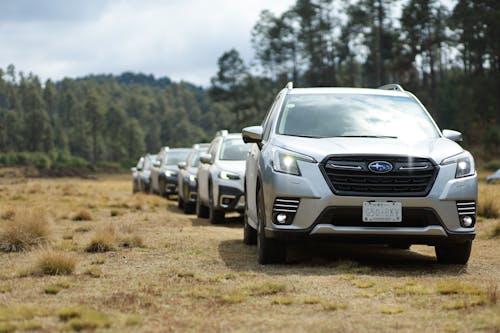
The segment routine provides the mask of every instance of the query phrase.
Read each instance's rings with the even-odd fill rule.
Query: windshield
[[[197,168],[199,165],[199,160],[201,153],[205,153],[207,151],[206,147],[205,149],[201,149],[193,151],[188,159],[188,165],[191,167]]]
[[[247,154],[251,147],[251,144],[245,144],[241,138],[229,138],[225,139],[222,145],[221,151],[219,159],[222,160],[234,160],[232,161],[241,160],[246,160]]]
[[[166,165],[177,165],[180,161],[185,161],[190,151],[191,150],[172,150],[167,153],[164,158],[163,164]]]
[[[299,94],[287,96],[278,122],[277,133],[285,135],[323,138],[324,137],[385,137],[418,140],[438,137],[439,135],[433,123],[418,103],[410,97],[361,94]]]

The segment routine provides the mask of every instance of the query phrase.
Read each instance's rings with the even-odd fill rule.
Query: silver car
[[[179,171],[178,167],[178,163],[185,160],[190,151],[188,148],[176,148],[162,147],[151,169],[151,192],[156,193],[162,196],[169,198],[170,195],[177,194],[177,176]]]
[[[326,238],[338,242],[382,243],[398,248],[409,248],[411,244],[424,244],[435,246],[437,260],[442,263],[464,264],[468,261],[475,232],[477,189],[477,179],[473,156],[454,141],[462,141],[460,132],[439,129],[425,108],[415,96],[397,85],[389,85],[376,89],[332,88],[311,88],[294,89],[290,83],[277,96],[262,125],[244,128],[243,141],[255,143],[246,161],[245,183],[247,204],[245,214],[244,241],[247,245],[257,243],[259,263],[286,262],[287,241],[297,239]]]
[[[245,198],[244,194],[243,181],[245,170],[245,160],[251,145],[244,143],[240,133],[229,133],[225,130],[218,132],[216,136],[212,141],[206,153],[200,155],[200,163],[197,174],[198,185],[197,204],[197,213],[198,217],[209,218],[212,224],[224,222],[225,212],[237,211],[242,212],[244,207]]]
[[[190,214],[195,213],[197,197],[197,174],[199,163],[199,159],[201,154],[207,151],[209,144],[203,143],[194,145],[186,160],[178,163],[179,172],[178,177],[178,207],[186,214]]]

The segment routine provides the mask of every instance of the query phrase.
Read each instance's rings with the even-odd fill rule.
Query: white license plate
[[[402,207],[400,202],[363,202],[363,210],[362,214],[363,222],[402,222]]]

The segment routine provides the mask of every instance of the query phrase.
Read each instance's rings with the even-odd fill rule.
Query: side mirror
[[[244,142],[247,143],[260,143],[262,140],[263,131],[263,127],[261,126],[250,126],[252,127],[247,127],[242,130],[242,137]]]
[[[201,163],[210,164],[212,163],[212,158],[211,154],[207,153],[202,153],[200,156],[200,161]]]
[[[442,132],[442,133],[444,137],[456,142],[460,142],[463,141],[462,133],[454,130],[444,129]]]
[[[132,172],[134,173],[138,171],[136,167],[132,167],[131,169],[131,173]]]
[[[178,168],[182,170],[185,169],[186,169],[187,165],[188,164],[184,161],[178,163]]]
[[[153,164],[154,167],[160,167],[161,163],[161,161],[157,160],[155,160]]]

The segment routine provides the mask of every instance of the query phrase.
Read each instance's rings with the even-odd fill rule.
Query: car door
[[[151,187],[153,192],[159,193],[160,189],[159,188],[159,176],[161,167],[162,159],[163,154],[158,154],[158,155],[155,161],[151,170]]]
[[[198,184],[199,194],[201,202],[205,205],[207,205],[209,196],[208,191],[208,183],[210,175],[210,170],[211,164],[207,163],[202,163],[200,162],[198,172]],[[220,143],[220,138],[215,138],[212,142],[207,152],[207,153],[212,155],[212,164],[215,159],[216,152]]]

